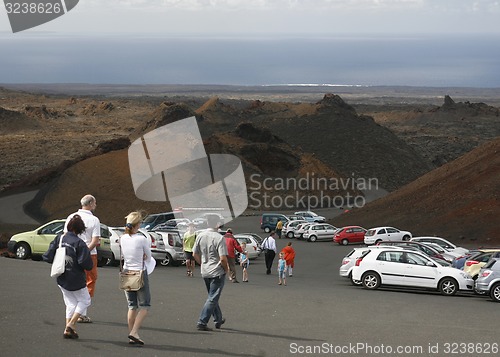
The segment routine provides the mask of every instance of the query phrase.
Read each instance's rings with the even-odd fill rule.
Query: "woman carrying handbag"
[[[66,306],[66,324],[63,337],[69,339],[76,339],[79,337],[76,331],[76,323],[81,314],[85,312],[92,302],[86,284],[86,277],[85,270],[91,270],[93,266],[93,262],[91,258],[89,249],[84,241],[77,236],[85,231],[85,226],[83,221],[79,215],[74,215],[67,225],[68,232],[63,235],[58,235],[50,244],[49,248],[42,258],[49,263],[53,263],[56,252],[59,246],[65,249],[65,261],[63,273],[57,276],[57,283],[63,295],[63,299]]]
[[[130,345],[144,346],[144,342],[139,335],[139,330],[149,310],[151,297],[150,293],[148,275],[145,269],[145,262],[151,261],[151,254],[150,243],[144,235],[137,233],[142,221],[142,215],[138,212],[131,212],[126,218],[125,234],[120,239],[120,244],[123,261],[123,268],[125,272],[130,271],[143,271],[143,285],[138,291],[125,291],[128,307],[128,313],[127,317],[129,333],[128,336]]]

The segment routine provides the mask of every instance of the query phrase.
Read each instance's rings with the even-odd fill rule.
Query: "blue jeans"
[[[221,276],[213,278],[204,278],[205,284],[207,289],[208,295],[207,299],[201,312],[200,319],[199,317],[198,325],[206,326],[208,323],[211,316],[213,316],[215,323],[222,321],[222,313],[219,305],[219,301],[225,281],[225,274],[221,275]]]

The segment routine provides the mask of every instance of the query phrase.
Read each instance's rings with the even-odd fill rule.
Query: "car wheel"
[[[380,276],[376,273],[371,271],[367,271],[369,272],[366,272],[362,275],[361,282],[364,288],[373,290],[378,288],[380,285]]]
[[[108,261],[107,265],[112,266],[117,266],[119,263],[119,261],[117,261],[113,253],[112,252],[112,256]]]
[[[291,239],[294,238],[294,233],[292,232],[288,232],[287,235],[287,237]]]
[[[496,283],[498,284],[493,285],[490,290],[490,296],[492,300],[496,302],[500,302],[500,283]]]
[[[268,233],[272,230],[268,227],[265,227],[264,230],[267,234]]]
[[[99,259],[98,259],[97,263],[97,267],[101,267],[105,266],[108,262],[109,259],[105,258],[101,258]]]
[[[18,245],[15,250],[15,252],[16,258],[24,260],[28,258],[29,257],[31,253],[31,249],[29,245],[28,244],[23,242],[23,243],[18,244]]]
[[[409,241],[410,240],[410,236],[408,235],[404,235],[402,240],[405,241]]]
[[[342,241],[342,245],[346,246],[347,244],[348,246],[349,242],[347,239],[343,239]]]
[[[165,259],[161,260],[160,263],[163,266],[171,266],[173,262],[173,260],[172,256],[168,253],[166,253],[166,255]]]
[[[311,236],[310,236],[308,240],[311,242],[316,242],[317,238],[317,237],[313,235]]]
[[[379,245],[377,244],[382,241],[380,239],[379,240],[378,238],[375,242],[375,245]]]
[[[458,284],[455,279],[451,278],[445,278],[440,281],[439,286],[439,291],[444,295],[450,296],[456,294],[458,290]]]
[[[352,285],[355,286],[359,286],[363,283],[361,281],[357,280],[353,280],[352,277],[352,272],[350,272],[349,275],[349,279]]]

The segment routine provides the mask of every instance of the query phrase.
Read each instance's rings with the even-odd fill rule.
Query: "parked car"
[[[299,224],[294,231],[294,237],[297,239],[302,239],[305,232],[309,227],[312,224],[310,223],[302,223],[304,224]]]
[[[198,218],[198,222],[201,223],[201,222],[205,222],[205,226],[203,227],[199,226],[200,229],[209,228],[207,223],[208,221],[208,217],[213,216],[214,216],[218,219],[219,223],[219,229],[220,229],[224,228],[225,224],[225,219],[223,215],[219,213],[215,212],[208,212],[201,214]]]
[[[234,237],[240,244],[245,242],[249,260],[253,260],[260,256],[261,252],[261,247],[254,234],[244,233],[240,233],[242,234],[235,234]]]
[[[303,223],[307,223],[307,221],[303,220],[293,220],[289,221],[283,226],[282,235],[290,239],[295,237],[295,228],[299,225]]]
[[[325,217],[319,215],[314,212],[310,211],[298,211],[293,214],[303,217],[303,219],[309,222],[311,222],[322,223],[326,221]]]
[[[407,248],[408,247],[421,252],[427,256],[431,257],[438,263],[443,266],[450,266],[451,264],[445,257],[434,248],[422,243],[410,241],[382,241],[376,244],[378,245],[389,246],[395,246]]]
[[[472,277],[468,274],[460,270],[450,267],[443,267],[432,259],[416,251],[408,251],[404,249],[393,249],[391,250],[382,249],[378,250],[370,250],[357,259],[352,270],[352,279],[361,281],[364,288],[369,289],[376,289],[383,285],[391,285],[407,287],[415,287],[435,289],[439,291],[444,295],[455,295],[459,290],[468,291],[472,291],[474,284]]]
[[[298,220],[303,221],[304,219],[304,217],[297,215],[286,215],[286,217],[287,217],[289,221],[294,221]]]
[[[452,267],[463,270],[463,268],[465,265],[466,260],[482,252],[481,250],[480,250],[475,249],[471,250],[467,253],[456,258],[452,261]]]
[[[394,241],[409,240],[412,236],[411,232],[405,231],[401,231],[398,229],[391,227],[375,227],[377,228],[372,228],[368,230],[365,234],[364,239],[364,243],[368,245],[376,244],[380,241]]]
[[[500,249],[484,249],[481,253],[474,256],[466,260],[465,264],[462,271],[469,273],[475,281],[477,279],[480,271],[488,262],[492,258],[500,258]]]
[[[140,229],[137,233],[142,235],[147,238],[151,245],[151,252],[154,259],[162,265],[169,265],[170,263],[168,258],[169,250],[164,240],[164,237],[158,233],[153,231],[148,231],[144,229]],[[115,239],[113,242],[113,251],[115,252],[115,256],[120,257],[119,239]],[[121,237],[125,232],[125,227],[114,227],[110,228],[115,232]]]
[[[150,233],[154,233],[159,235],[162,239],[166,251],[166,255],[164,259],[160,263],[161,265],[168,266],[179,266],[185,262],[185,257],[183,249],[182,238],[178,230],[158,230]]]
[[[359,226],[346,226],[338,229],[333,238],[334,242],[340,245],[347,245],[351,243],[364,243],[364,236],[367,230]]]
[[[475,290],[479,293],[489,294],[491,299],[496,302],[500,302],[500,258],[492,258],[481,270],[478,277],[475,282]]]
[[[457,253],[458,255],[462,255],[468,253],[468,249],[461,247],[459,247],[454,244],[443,238],[437,237],[414,237],[410,240],[427,243],[435,243],[439,245],[443,248],[448,251]]]
[[[153,229],[157,226],[161,224],[165,223],[170,220],[178,218],[183,218],[183,214],[179,211],[174,211],[176,212],[167,212],[161,213],[151,214],[145,217],[145,218],[141,224],[140,228],[148,230],[152,230]]]
[[[188,225],[191,221],[189,219],[185,218],[177,218],[175,219],[171,219],[163,223],[156,226],[152,229],[150,230],[160,230],[165,229],[170,230],[172,229],[183,230],[185,231],[187,229]]]
[[[59,234],[63,232],[65,223],[65,219],[57,219],[49,222],[32,231],[25,232],[13,235],[8,242],[8,251],[13,254],[19,259],[26,259],[35,256],[39,256],[45,253],[53,239]],[[101,223],[101,236],[99,244],[97,247],[97,254],[98,266],[104,266],[112,257],[112,251],[110,245],[110,238],[111,234],[106,225]]]
[[[280,218],[284,225],[288,220],[287,216],[283,214],[275,213],[263,213],[261,217],[260,224],[261,229],[263,229],[267,234],[271,231],[276,229],[276,224]]]
[[[446,250],[436,243],[422,242],[413,241],[420,244],[424,244],[427,246],[432,248],[442,255],[444,259],[451,263],[457,257],[461,255],[458,252]]]
[[[315,242],[319,240],[326,240],[331,241],[334,235],[337,230],[337,228],[332,225],[328,224],[313,224],[308,227],[308,229],[303,233],[302,237],[306,240],[311,242]]]
[[[371,246],[367,247],[355,248],[348,253],[342,260],[341,265],[339,269],[339,276],[349,278],[353,285],[361,285],[361,281],[357,280],[352,280],[352,270],[355,265],[356,259],[360,257],[369,250],[374,249],[391,249],[391,247],[381,246]]]

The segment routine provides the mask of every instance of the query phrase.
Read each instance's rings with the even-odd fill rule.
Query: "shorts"
[[[186,261],[187,260],[193,260],[193,252],[190,252],[184,251]]]
[[[144,271],[144,285],[140,290],[136,291],[125,291],[127,301],[129,310],[144,309],[150,309],[151,298],[149,286],[149,281],[148,274]]]

